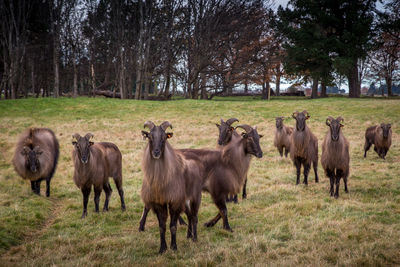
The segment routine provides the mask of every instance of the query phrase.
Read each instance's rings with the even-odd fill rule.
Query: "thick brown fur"
[[[94,187],[95,197],[95,204],[96,212],[99,212],[99,198],[102,190],[104,190],[106,194],[106,199],[104,205],[103,211],[108,211],[108,203],[112,190],[109,181],[109,177],[113,177],[120,196],[122,210],[125,210],[124,193],[122,187],[122,155],[118,148],[115,144],[106,142],[100,142],[98,143],[92,143],[89,147],[89,157],[87,163],[83,163],[80,153],[76,144],[72,153],[72,157],[75,169],[73,179],[77,187],[81,189],[84,198],[82,218],[84,218],[87,214],[87,202],[92,186]]]
[[[204,167],[198,157],[187,157],[179,150],[173,149],[164,136],[172,137],[172,133],[164,133],[167,127],[163,127],[163,124],[171,126],[166,122],[157,127],[151,122],[146,122],[145,126],[150,128],[151,132],[141,132],[146,137],[150,139],[145,148],[142,160],[142,170],[144,173],[141,194],[145,207],[140,226],[144,228],[145,218],[149,208],[155,212],[158,218],[160,230],[160,248],[159,253],[163,253],[167,248],[165,239],[167,212],[168,208],[171,219],[170,232],[171,230],[171,248],[177,250],[176,239],[176,224],[180,214],[183,210],[187,215],[189,220],[187,237],[197,241],[197,215],[201,200],[201,187]],[[159,143],[163,143],[160,150]],[[157,154],[153,150],[158,149]]]
[[[283,123],[283,117],[278,117],[276,118],[277,122],[277,126],[275,131],[274,146],[277,148],[280,155],[282,157],[284,152],[285,152],[285,156],[286,158],[289,152],[290,152],[291,142],[291,136],[293,132],[293,127],[285,126]]]
[[[339,118],[335,120],[330,117],[330,127],[332,127],[333,123],[340,124],[340,127],[336,128],[339,130],[338,140],[333,140],[332,135],[332,129],[329,130],[326,135],[322,144],[322,150],[321,163],[326,175],[330,178],[330,195],[332,196],[339,197],[339,189],[340,179],[343,178],[345,186],[345,192],[348,193],[347,182],[349,174],[349,164],[350,160],[349,147],[349,143],[343,134],[341,129],[342,125]],[[334,184],[336,184],[336,191],[334,194]]]
[[[392,141],[392,130],[389,126],[388,132],[388,136],[384,139],[382,125],[383,127],[387,127],[391,124],[382,124],[380,125],[372,126],[368,128],[367,129],[365,135],[364,156],[365,157],[368,150],[370,149],[371,145],[374,145],[374,150],[378,155],[380,158],[385,159],[385,157],[391,145]]]
[[[41,180],[46,180],[47,185],[46,194],[48,197],[50,194],[50,181],[53,176],[56,169],[59,155],[59,144],[57,139],[52,130],[45,128],[29,128],[20,137],[17,143],[14,155],[12,162],[15,170],[23,179],[27,179],[31,181],[32,190],[36,193],[40,195],[40,184]],[[37,158],[39,163],[39,170],[33,173],[27,166],[27,158],[23,153],[23,149],[32,150],[40,149],[41,153]]]
[[[292,115],[296,120],[296,126],[291,136],[291,140],[290,155],[293,162],[296,167],[297,176],[296,180],[296,184],[299,184],[300,180],[300,169],[302,164],[304,168],[304,184],[308,185],[308,175],[311,164],[313,164],[314,171],[315,177],[315,182],[318,182],[318,175],[317,171],[318,161],[318,140],[314,134],[311,131],[304,121],[303,129],[299,130],[297,126],[297,118],[299,115],[304,117],[305,115],[307,121],[309,117],[307,110],[300,113],[296,112]]]

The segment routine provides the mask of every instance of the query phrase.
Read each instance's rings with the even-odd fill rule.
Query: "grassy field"
[[[20,265],[24,266],[73,265],[95,266],[102,265],[193,265],[207,266],[258,265],[338,265],[353,266],[400,265],[400,100],[334,98],[311,100],[301,98],[277,99],[267,102],[251,98],[217,99],[210,101],[177,100],[168,102],[126,101],[97,98],[55,99],[48,98],[11,101],[0,101],[0,266]],[[264,135],[260,142],[265,157],[252,160],[249,176],[247,200],[239,199],[239,205],[229,204],[228,209],[233,233],[223,231],[221,221],[214,228],[205,228],[202,224],[215,215],[217,211],[208,194],[204,194],[199,214],[199,239],[196,244],[186,239],[186,228],[178,227],[178,252],[170,251],[159,257],[159,231],[156,216],[150,213],[145,232],[138,233],[138,225],[143,205],[140,198],[142,176],[140,161],[145,142],[139,133],[147,119],[159,123],[168,119],[174,127],[174,136],[170,141],[175,148],[215,148],[218,132],[215,125],[221,117],[225,118],[238,117],[240,122],[258,126],[259,133]],[[328,115],[345,117],[344,133],[351,145],[351,171],[349,179],[349,194],[345,194],[341,183],[340,199],[329,198],[329,182],[319,164],[320,184],[314,184],[314,174],[310,175],[309,186],[295,185],[295,169],[289,159],[281,158],[273,145],[275,116],[289,116],[294,111],[308,109],[311,116],[308,124],[319,140],[319,146],[328,128],[324,123]],[[123,155],[123,175],[127,212],[121,212],[118,195],[114,183],[109,213],[94,213],[93,192],[90,197],[87,219],[81,220],[82,196],[72,179],[73,173],[71,135],[75,133],[93,133],[96,141],[110,141],[117,144]],[[34,195],[30,189],[30,184],[16,175],[11,164],[15,144],[20,133],[29,126],[52,128],[59,139],[61,153],[58,167],[52,182],[51,198],[44,197],[44,182],[41,196]],[[363,157],[364,132],[367,127],[382,122],[392,122],[393,144],[384,162],[371,148],[366,160]],[[294,119],[287,119],[286,124],[293,125]],[[169,245],[169,229],[166,237]],[[102,193],[101,205],[105,199]]]

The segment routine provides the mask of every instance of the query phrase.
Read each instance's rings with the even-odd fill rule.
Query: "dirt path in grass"
[[[50,198],[50,200],[53,204],[50,211],[48,216],[45,221],[41,224],[39,228],[31,232],[28,232],[24,234],[23,240],[20,245],[13,246],[2,255],[0,257],[0,266],[15,266],[20,262],[22,258],[27,256],[27,252],[26,252],[28,245],[33,244],[39,240],[48,230],[54,223],[57,218],[58,218],[60,214],[63,209],[63,205],[61,200],[54,198]]]

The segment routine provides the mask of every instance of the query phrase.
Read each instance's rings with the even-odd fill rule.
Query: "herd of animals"
[[[261,159],[263,155],[259,142],[262,136],[258,133],[257,128],[244,124],[233,127],[233,122],[239,122],[235,117],[216,124],[219,130],[218,147],[214,149],[174,149],[167,140],[174,135],[166,130],[173,127],[167,120],[158,126],[149,120],[143,125],[150,131],[142,131],[143,138],[148,140],[142,159],[142,170],[144,175],[141,192],[141,196],[145,206],[138,231],[144,231],[148,211],[153,210],[157,216],[160,232],[160,253],[166,252],[167,246],[165,238],[168,212],[170,216],[171,249],[177,250],[176,239],[177,223],[186,224],[179,214],[184,212],[187,216],[187,238],[197,241],[198,213],[201,201],[202,191],[208,192],[219,211],[216,216],[206,223],[205,227],[212,227],[222,218],[224,230],[232,231],[228,221],[226,202],[232,200],[237,202],[237,195],[243,187],[243,198],[246,198],[247,175],[250,165],[251,155]],[[105,142],[93,143],[93,134],[89,133],[84,136],[74,133],[72,158],[75,168],[73,180],[83,194],[83,206],[82,219],[87,215],[87,205],[92,186],[94,190],[95,211],[99,212],[100,195],[103,189],[106,197],[102,211],[107,211],[112,190],[109,181],[109,177],[113,178],[120,197],[122,211],[125,210],[124,192],[122,186],[122,155],[116,144]],[[16,146],[13,162],[16,171],[22,178],[31,180],[31,188],[33,192],[40,195],[40,182],[46,180],[46,197],[50,196],[50,182],[56,168],[59,155],[59,144],[52,130],[45,128],[30,128],[22,134]],[[296,184],[300,183],[301,166],[303,166],[304,184],[308,185],[308,176],[312,163],[317,184],[318,182],[318,140],[306,123],[310,116],[307,111],[296,112],[291,115],[297,121],[294,128],[283,125],[284,117],[277,117],[274,144],[281,156],[289,154],[296,168]],[[330,180],[330,195],[338,199],[340,179],[343,178],[346,193],[348,193],[347,181],[349,174],[349,143],[342,133],[343,118],[328,117],[325,122],[329,129],[323,141],[321,162],[326,175]],[[384,159],[391,145],[391,124],[381,124],[367,128],[365,135],[364,158],[372,144],[378,156]],[[241,134],[236,130],[243,129]]]

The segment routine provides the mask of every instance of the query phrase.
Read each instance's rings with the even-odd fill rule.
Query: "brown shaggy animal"
[[[81,189],[83,197],[83,209],[82,218],[87,217],[87,205],[92,186],[93,186],[95,195],[94,199],[95,205],[95,211],[99,213],[99,205],[100,195],[103,189],[106,196],[103,211],[108,211],[109,200],[112,192],[112,189],[109,183],[109,177],[113,177],[115,183],[120,197],[122,211],[125,211],[124,192],[122,186],[122,157],[121,153],[116,145],[112,143],[104,142],[96,143],[92,142],[93,134],[89,133],[82,137],[77,133],[73,135],[72,145],[74,145],[74,149],[72,153],[72,157],[75,169],[73,178],[77,187]]]
[[[297,111],[292,114],[292,116],[296,121],[296,126],[292,135],[291,136],[291,148],[290,152],[292,161],[296,167],[296,184],[300,184],[300,174],[302,164],[304,169],[304,184],[308,185],[308,176],[311,164],[312,162],[313,166],[315,175],[315,182],[318,183],[318,175],[317,171],[318,163],[318,141],[315,135],[311,131],[306,124],[306,120],[310,118],[309,114],[305,109],[302,113]]]
[[[364,159],[366,156],[366,152],[370,149],[371,145],[374,145],[374,150],[379,156],[381,158],[385,160],[385,157],[391,145],[392,139],[392,135],[391,124],[386,124],[382,123],[381,125],[378,125],[367,128],[365,135],[364,155]]]
[[[163,253],[167,248],[165,237],[166,229],[166,223],[168,215],[168,209],[171,219],[170,227],[171,237],[171,249],[177,250],[176,239],[177,221],[180,213],[184,211],[188,217],[188,229],[187,238],[193,237],[194,242],[197,238],[197,215],[201,200],[201,186],[203,174],[203,169],[201,161],[196,157],[187,158],[180,150],[176,150],[168,143],[167,139],[172,137],[173,133],[166,133],[165,130],[172,125],[168,122],[163,122],[160,126],[156,126],[153,122],[149,121],[144,124],[144,127],[150,128],[150,132],[142,131],[143,137],[148,139],[142,160],[142,170],[144,173],[144,177],[142,185],[141,196],[145,206],[153,210],[156,214],[158,219],[160,231],[160,247],[159,254]]]
[[[259,144],[259,140],[263,136],[258,134],[257,129],[247,125],[240,125],[235,128],[241,128],[245,130],[240,139],[232,140],[220,150],[198,149],[185,149],[181,150],[186,157],[200,159],[204,166],[203,190],[210,193],[213,200],[219,211],[217,215],[211,220],[204,225],[207,227],[213,227],[222,217],[223,221],[223,228],[229,231],[232,231],[228,221],[226,202],[226,197],[230,194],[238,194],[244,183],[249,167],[251,155],[261,158],[263,154]]]
[[[340,180],[342,177],[344,182],[345,188],[345,192],[348,193],[347,182],[349,174],[349,163],[350,159],[349,150],[349,143],[342,133],[341,129],[343,126],[343,118],[339,117],[335,119],[329,116],[326,121],[327,127],[328,125],[330,129],[323,140],[322,149],[321,164],[330,180],[330,195],[336,198],[340,197],[339,196],[339,190]],[[334,184],[336,184],[336,189],[334,193]]]
[[[275,133],[274,146],[277,147],[281,157],[283,156],[283,152],[285,152],[285,156],[286,158],[290,150],[291,138],[291,136],[293,132],[293,127],[289,127],[284,125],[283,123],[284,117],[276,117],[276,129]]]
[[[40,184],[42,180],[46,180],[46,196],[50,197],[50,182],[56,169],[59,155],[59,144],[54,133],[50,129],[44,128],[29,128],[20,137],[15,150],[14,156],[12,161],[16,172],[24,179],[29,179],[31,182],[31,188],[34,193],[40,195]]]
[[[216,124],[217,127],[219,131],[218,144],[218,149],[222,149],[225,146],[231,142],[231,140],[237,140],[241,139],[241,137],[237,132],[232,125],[235,122],[239,122],[239,120],[235,118],[230,118],[225,123],[221,117],[221,124]],[[232,201],[237,204],[238,202],[238,198],[237,194],[235,195],[229,195],[227,198],[226,202],[232,202]],[[246,175],[245,180],[242,192],[242,198],[245,199],[247,198],[247,194],[246,190],[247,184],[247,177]]]

